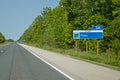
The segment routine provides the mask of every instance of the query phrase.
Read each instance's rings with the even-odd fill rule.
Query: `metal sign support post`
[[[99,41],[97,41],[97,57],[99,54]]]
[[[88,41],[86,39],[86,54],[88,51],[88,46],[89,48],[88,44]]]
[[[75,50],[78,50],[78,42],[79,41],[75,40]]]

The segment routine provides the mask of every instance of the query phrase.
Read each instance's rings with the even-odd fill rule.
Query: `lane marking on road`
[[[34,53],[31,49],[27,49],[29,52],[33,54],[33,55],[41,60],[50,66],[57,71],[65,76],[69,79],[72,80],[76,80],[74,79],[62,71],[51,64],[49,63],[45,60],[36,54],[35,55],[35,51]],[[24,48],[26,49],[25,46]]]

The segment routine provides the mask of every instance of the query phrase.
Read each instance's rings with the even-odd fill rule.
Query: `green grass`
[[[4,46],[12,43],[13,42],[3,42],[5,43],[0,43],[0,46]]]
[[[30,44],[28,45],[34,46],[47,50],[54,52],[61,53],[59,54],[69,55],[71,57],[82,60],[95,64],[107,67],[112,69],[119,70],[120,72],[120,56],[116,56],[105,54],[105,53],[98,55],[90,53],[83,52],[73,49],[62,49],[49,47],[47,46],[48,47],[43,46],[45,47],[41,46],[43,47],[37,45],[37,44],[32,45],[34,44]]]

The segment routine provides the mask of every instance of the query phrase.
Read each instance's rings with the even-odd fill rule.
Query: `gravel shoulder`
[[[120,80],[120,71],[113,70],[105,67],[100,66],[93,64],[80,60],[75,59],[68,56],[67,56],[60,54],[48,51],[38,48],[32,47],[33,46],[29,46],[22,44],[18,44],[20,45],[26,49],[30,52],[31,52],[39,56],[44,59],[48,62],[55,66],[56,67],[70,76],[76,80]]]

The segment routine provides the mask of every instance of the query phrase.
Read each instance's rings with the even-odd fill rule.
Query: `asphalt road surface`
[[[45,63],[41,60],[37,58],[25,49],[17,44],[18,43],[14,43],[6,46],[1,47],[0,45],[0,80],[70,80],[70,79],[62,74],[58,71],[53,68],[47,64]]]
[[[120,71],[113,70],[109,68],[101,66],[94,64],[89,63],[81,60],[75,59],[67,55],[57,54],[59,53],[52,52],[38,48],[22,44],[18,44],[20,45],[30,52],[34,55],[39,58],[40,57],[45,60],[51,64],[55,66],[61,70],[65,73],[69,75],[71,77],[76,80],[120,80]]]

